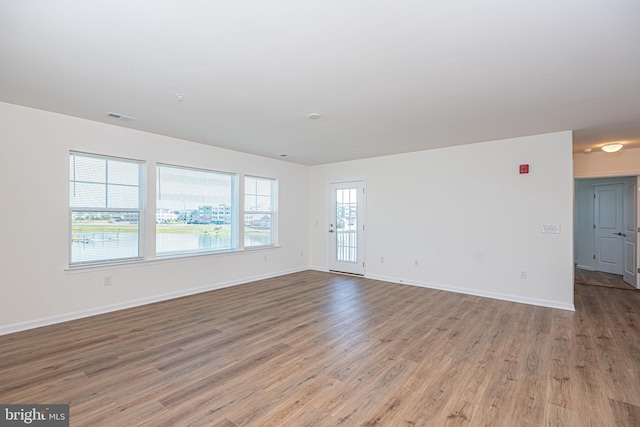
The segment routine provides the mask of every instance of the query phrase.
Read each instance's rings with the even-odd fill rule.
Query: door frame
[[[638,236],[640,233],[638,218],[638,177],[633,181],[625,182],[623,188],[623,201],[633,200],[629,204],[624,206],[623,219],[623,279],[625,282],[635,286],[636,288],[640,288],[640,281],[638,271],[639,262],[638,247]],[[631,257],[633,261],[633,268],[631,271],[627,269],[627,262],[629,249],[634,253]],[[627,229],[628,223],[628,219],[633,219],[633,227]],[[629,211],[627,206],[631,206],[633,210]],[[631,187],[631,193],[628,193],[629,187]]]
[[[638,192],[640,192],[640,171],[634,172],[616,174],[573,176],[574,188],[574,202],[575,202],[576,193],[575,189],[577,180],[602,180],[602,184],[608,181],[608,183],[619,183],[624,182],[625,179],[636,178],[636,202],[634,208],[635,208],[636,226],[636,246],[640,240],[640,214],[640,198]],[[581,268],[594,269],[585,265],[580,266],[578,258],[576,255],[578,248],[578,243],[575,235],[578,231],[578,229],[574,227],[574,266],[577,266]],[[637,272],[640,267],[640,250],[636,250],[636,282],[635,287],[640,290],[640,276]],[[577,219],[578,213],[577,204],[574,203],[574,226],[577,227]]]
[[[354,179],[331,181],[327,183],[327,213],[328,213],[326,226],[327,234],[327,271],[337,273],[345,273],[366,276],[366,234],[367,230],[366,223],[367,211],[366,207],[367,203],[366,179],[362,178],[360,179],[354,178]],[[332,193],[332,186],[337,185],[347,185],[352,183],[361,186],[363,190],[361,211],[362,215],[358,219],[359,223],[358,226],[361,239],[358,239],[358,259],[363,263],[361,272],[355,273],[347,271],[334,270],[331,268],[332,258],[332,246],[334,238],[332,234],[328,231],[330,228],[330,224],[334,215],[332,211],[334,193]]]

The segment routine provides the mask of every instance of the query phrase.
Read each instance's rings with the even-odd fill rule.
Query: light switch
[[[547,225],[542,225],[542,229],[541,232],[545,234],[560,234],[560,225],[549,224]]]

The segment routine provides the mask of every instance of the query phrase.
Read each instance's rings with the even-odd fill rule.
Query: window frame
[[[144,226],[146,191],[145,167],[146,163],[142,160],[113,156],[70,150],[68,168],[68,193],[68,264],[70,269],[91,266],[99,266],[145,260],[144,239]],[[138,218],[137,229],[137,256],[132,256],[73,262],[73,224],[74,214],[106,213],[136,213]],[[137,185],[117,184],[110,184],[116,186],[137,187],[137,194],[138,208],[107,207],[109,203],[108,194],[109,188],[108,165],[105,171],[105,181],[98,184],[105,184],[105,206],[101,207],[79,206],[72,206],[72,201],[70,196],[71,186],[77,183],[95,183],[97,182],[82,181],[75,179],[75,166],[71,160],[73,156],[97,159],[108,161],[136,164],[138,168],[137,177]],[[73,167],[74,180],[70,175]]]
[[[157,229],[158,223],[155,221],[154,230],[154,239],[156,243],[155,254],[156,259],[176,258],[194,256],[199,256],[211,254],[233,252],[239,250],[238,225],[239,211],[237,190],[238,184],[238,174],[231,172],[195,167],[186,166],[160,162],[155,162],[156,174],[156,179],[154,195],[155,201],[156,217],[159,208],[158,203],[161,198],[162,190],[160,168],[164,167],[173,169],[177,169],[227,176],[230,178],[230,196],[231,220],[230,226],[231,238],[231,244],[229,248],[197,250],[183,250],[159,252],[157,242],[158,236]]]
[[[144,159],[76,150],[69,150],[67,168],[67,193],[68,223],[67,236],[68,266],[65,271],[70,272],[98,268],[113,268],[121,265],[151,262],[166,262],[174,259],[240,253],[245,251],[264,250],[279,247],[278,195],[279,179],[271,177],[197,167],[161,162],[151,159]],[[230,203],[222,202],[208,210],[208,205],[203,204],[205,215],[208,211],[212,219],[211,225],[226,225],[230,220],[231,242],[229,247],[198,250],[185,250],[158,252],[158,238],[157,227],[151,225],[158,222],[158,178],[162,167],[204,172],[229,177],[231,182]],[[82,260],[84,254],[78,252],[74,245],[87,233],[95,232],[106,235],[93,237],[95,243],[107,242],[115,237],[108,233],[132,233],[117,238],[121,246],[133,250],[121,252],[126,255],[115,257],[118,251],[107,245],[103,248],[96,248],[99,259]],[[245,215],[270,215],[269,244],[247,244],[245,233]],[[270,192],[270,210],[257,210],[266,205],[266,199],[259,200],[267,192],[260,193],[261,184],[258,180],[249,195],[257,198],[252,203],[256,210],[246,210],[245,203],[247,194],[246,187],[247,179],[268,180]],[[105,166],[97,163],[76,166],[74,156],[105,161]],[[124,230],[116,224],[111,230],[111,222],[134,225],[136,220],[129,215],[137,216],[137,228],[133,237],[133,230]],[[109,167],[109,161],[134,164],[136,169],[119,166]],[[110,217],[90,218],[97,213],[119,215]],[[82,220],[97,221],[87,228],[82,226]],[[128,191],[122,187],[136,187],[136,192]],[[214,194],[210,197],[215,201],[222,200]],[[110,183],[109,170],[118,175],[113,175]],[[74,185],[81,184],[76,195]],[[74,206],[79,200],[86,206]],[[261,241],[258,234],[252,241]],[[130,255],[136,248],[138,255]],[[85,214],[85,218],[73,220]],[[78,260],[73,262],[74,253]]]
[[[243,244],[245,249],[256,249],[274,247],[278,245],[278,190],[279,184],[276,178],[245,174],[243,182],[243,208],[242,212],[243,218]],[[260,244],[248,245],[245,234],[246,224],[246,215],[270,215],[271,219],[270,238],[271,242],[267,244]],[[246,204],[247,196],[265,197],[257,192],[257,187],[255,193],[247,194],[247,178],[252,179],[269,181],[270,187],[271,210],[248,210]]]

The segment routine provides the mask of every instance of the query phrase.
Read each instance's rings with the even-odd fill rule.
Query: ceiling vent
[[[128,116],[111,112],[107,113],[107,117],[114,119],[131,123],[136,120],[135,118]]]

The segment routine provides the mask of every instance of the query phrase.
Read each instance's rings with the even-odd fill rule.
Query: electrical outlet
[[[266,255],[264,255],[264,262],[267,262],[268,260],[268,256]]]
[[[385,261],[385,257],[383,256],[381,257],[380,258],[380,263],[384,263]]]
[[[416,258],[414,261],[414,266],[417,266],[415,267],[419,266],[419,262]]]
[[[304,256],[304,251],[302,250],[300,250],[300,256]]]
[[[525,271],[521,271],[520,274],[520,279],[527,279],[527,272]]]
[[[112,284],[112,277],[110,276],[104,276],[104,286],[111,286]]]

